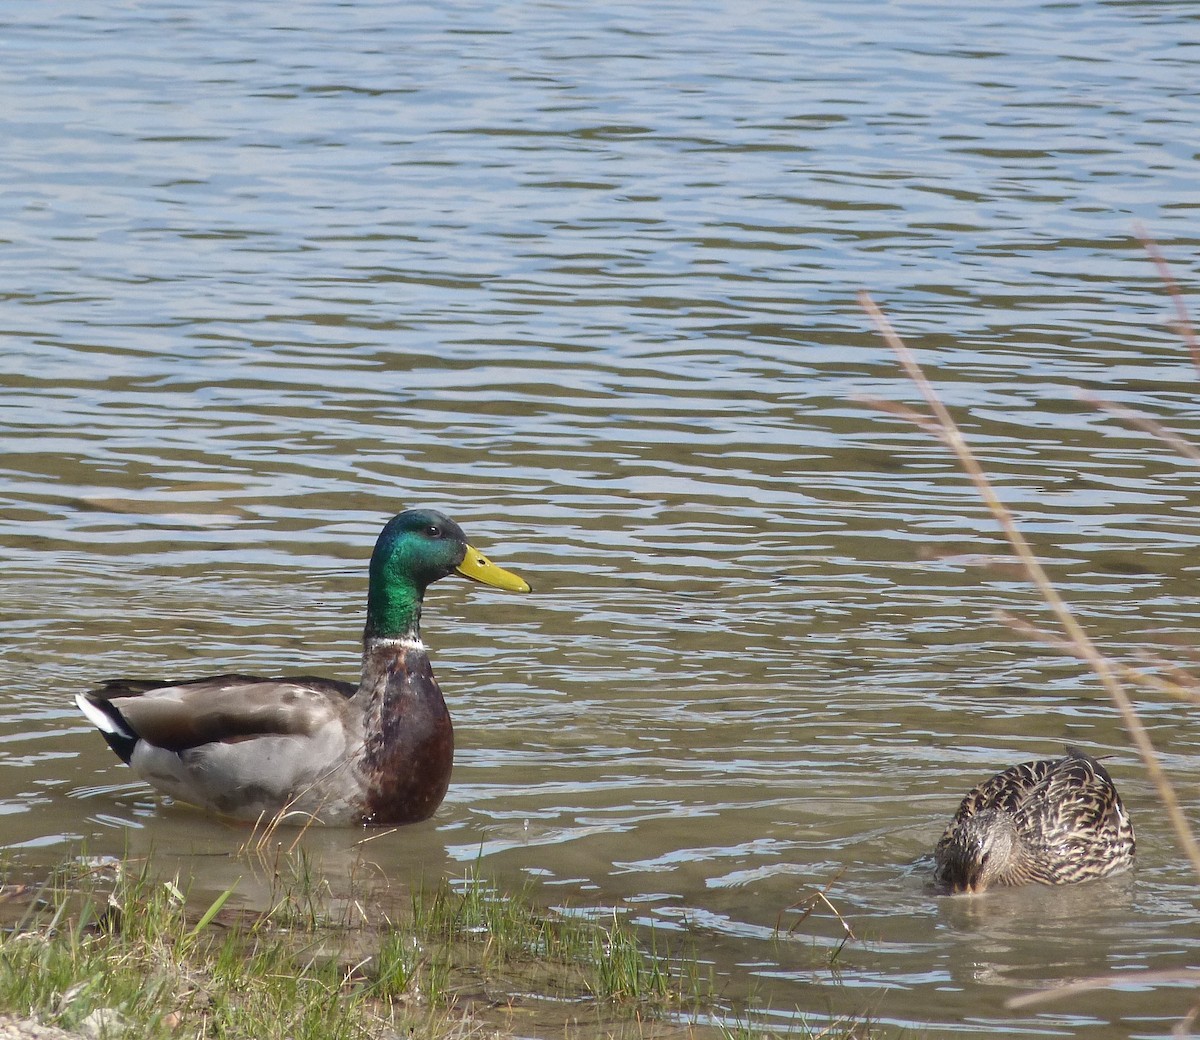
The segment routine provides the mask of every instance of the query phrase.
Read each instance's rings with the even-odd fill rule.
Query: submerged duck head
[[[507,591],[528,592],[531,586],[518,576],[495,565],[469,543],[460,526],[444,514],[432,509],[413,509],[398,514],[387,523],[378,537],[370,562],[366,636],[378,638],[419,636],[420,605],[427,585],[455,573]]]
[[[938,847],[935,880],[952,893],[980,893],[993,886],[1015,883],[1011,879],[1018,856],[1018,835],[1011,814],[996,810],[986,810],[962,821],[960,826]]]

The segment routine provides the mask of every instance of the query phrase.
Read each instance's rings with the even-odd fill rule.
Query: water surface
[[[1168,298],[1131,231],[1141,221],[1161,243],[1187,293],[1196,290],[1196,12],[1176,3],[483,5],[212,4],[7,6],[0,18],[6,157],[0,168],[4,335],[0,413],[1,814],[9,853],[34,870],[72,853],[154,855],[216,892],[241,873],[242,832],[159,801],[116,761],[70,705],[71,695],[107,676],[299,671],[354,677],[370,544],[388,515],[417,503],[446,509],[482,549],[532,581],[536,594],[522,599],[447,581],[429,593],[424,631],[458,728],[455,782],[436,819],[370,842],[369,860],[398,887],[480,865],[506,885],[532,878],[546,903],[629,917],[689,940],[723,980],[726,997],[777,1024],[861,1010],[928,1036],[1163,1037],[1192,1003],[1183,991],[1109,993],[1014,1013],[1003,1002],[1039,982],[1196,963],[1196,889],[1111,707],[1079,665],[1009,632],[994,611],[1047,614],[1011,569],[985,565],[1002,548],[991,522],[939,444],[858,398],[915,399],[853,298],[868,287],[919,354],[1070,603],[1107,649],[1129,657],[1145,646],[1191,662],[1197,629],[1195,470],[1162,444],[1078,400],[1080,387],[1146,413],[1200,441],[1197,374],[1173,329]],[[1013,892],[973,901],[933,898],[926,856],[964,791],[1000,767],[1055,751],[1066,740],[1105,755],[1139,827],[1139,868],[1130,876],[1070,891]],[[1200,774],[1190,711],[1147,692],[1138,701],[1190,811]],[[828,970],[842,926],[820,911],[779,942],[800,900],[830,883],[829,897],[857,935]],[[334,873],[361,857],[360,834],[328,831],[305,840]]]

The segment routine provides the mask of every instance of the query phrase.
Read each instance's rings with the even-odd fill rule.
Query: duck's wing
[[[996,774],[976,787],[965,796],[954,819],[959,821],[985,811],[993,810],[1014,813],[1026,802],[1031,792],[1037,790],[1051,772],[1056,760],[1041,760],[1016,764]]]
[[[1024,826],[1048,844],[1081,847],[1098,842],[1127,841],[1132,845],[1132,826],[1111,777],[1097,760],[1078,749],[1069,747],[1066,757],[1052,762],[1053,767],[1040,785],[1030,793],[1020,812]]]
[[[79,707],[99,729],[119,756],[127,762],[138,740],[175,753],[214,742],[235,742],[262,735],[308,736],[346,717],[348,702],[358,688],[352,684],[311,676],[266,678],[236,673],[183,682],[118,679],[76,698]]]

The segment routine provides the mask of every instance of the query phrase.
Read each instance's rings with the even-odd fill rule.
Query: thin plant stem
[[[1182,437],[1152,419],[1124,406],[1103,399],[1092,393],[1082,392],[1077,396],[1094,407],[1104,409],[1111,412],[1128,424],[1151,434],[1171,447],[1181,455],[1193,461],[1200,462],[1200,450]]]
[[[1200,705],[1200,693],[1190,676],[1179,683],[1110,658],[1108,663],[1112,669],[1124,676],[1127,681],[1156,689],[1176,699]],[[1041,641],[1076,657],[1080,657],[1076,645],[1063,636],[1039,627],[1028,620],[1004,611],[999,611],[996,616],[1012,629]],[[1159,668],[1170,668],[1169,663],[1150,657],[1150,663]]]
[[[828,894],[841,877],[844,871],[841,871],[821,888],[806,898],[782,910],[777,917],[776,926],[776,933],[781,932],[782,916],[788,910],[802,910],[801,915],[786,929],[789,935],[793,934],[798,928],[816,909],[820,905],[824,905],[833,915],[842,927],[844,935],[833,955],[835,959],[849,941],[858,941],[848,922],[829,899]]]
[[[1176,1024],[1172,1031],[1172,1037],[1183,1038],[1194,1035],[1192,1031],[1192,1027],[1200,1011],[1200,1005],[1195,1005],[1188,1012],[1182,1020]]]
[[[1021,561],[1027,574],[1057,618],[1078,656],[1085,660],[1100,681],[1120,715],[1128,736],[1136,749],[1157,792],[1181,847],[1196,874],[1200,878],[1200,849],[1148,733],[1131,699],[1107,659],[1097,648],[1054,585],[1007,507],[998,496],[951,415],[911,351],[892,328],[886,317],[866,291],[858,293],[859,303],[872,319],[881,335],[896,354],[903,369],[926,401],[938,424],[938,436],[951,448]]]
[[[1193,969],[1182,970],[1142,971],[1123,972],[1102,976],[1082,979],[1011,997],[1004,1004],[1011,1009],[1019,1009],[1048,1003],[1073,995],[1124,986],[1137,986],[1164,984],[1195,984],[1200,981],[1200,971]]]
[[[1176,319],[1177,330],[1188,348],[1198,372],[1200,372],[1200,344],[1194,328],[1181,290],[1158,246],[1141,225],[1137,224],[1134,228],[1135,234],[1157,268],[1160,277],[1167,289],[1176,309]]]

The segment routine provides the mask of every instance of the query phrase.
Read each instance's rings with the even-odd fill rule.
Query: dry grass
[[[1126,681],[1192,703],[1200,703],[1200,685],[1188,671],[1147,651],[1141,656],[1154,672],[1114,659],[1099,648],[1053,583],[1011,512],[998,495],[950,413],[913,354],[869,295],[863,292],[859,301],[930,409],[928,414],[891,401],[867,399],[872,405],[907,420],[943,442],[952,451],[1011,546],[1021,570],[1053,612],[1061,630],[1052,632],[1022,617],[1005,612],[998,616],[1014,630],[1042,641],[1086,663],[1102,684],[1145,768],[1173,830],[1180,849],[1200,881],[1200,846],[1180,804],[1180,799],[1125,685]],[[1010,999],[1009,1008],[1029,1007],[1099,988],[1117,987],[1135,982],[1140,985],[1200,983],[1200,971],[1110,975],[1056,986]],[[1200,347],[1181,292],[1156,245],[1138,232],[1176,306],[1176,326],[1200,374]],[[1087,395],[1084,400],[1157,437],[1187,459],[1200,462],[1200,451],[1183,438],[1149,417]],[[1174,1035],[1186,1036],[1200,1011],[1197,1004],[1178,1025]]]

